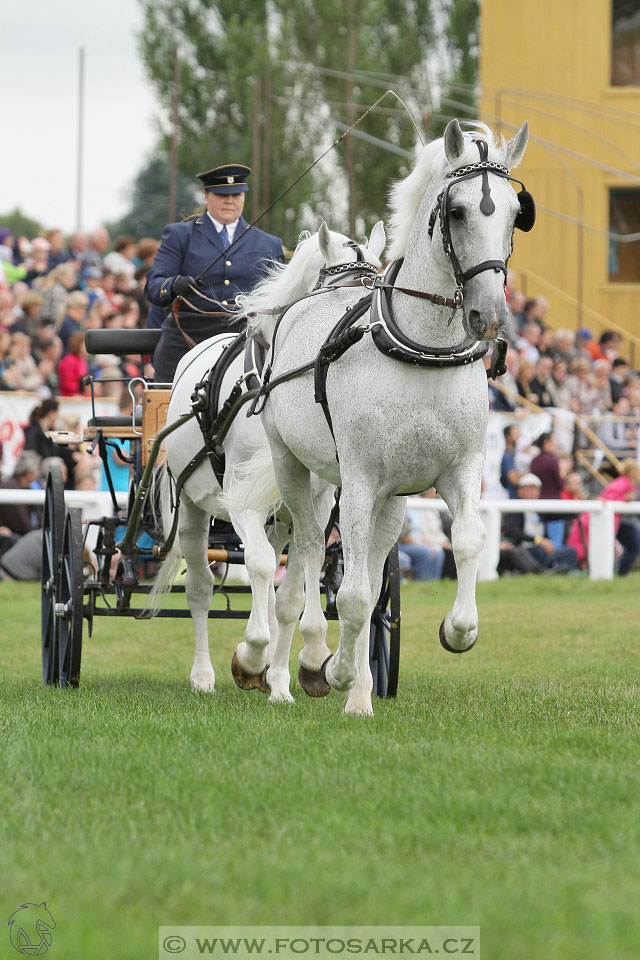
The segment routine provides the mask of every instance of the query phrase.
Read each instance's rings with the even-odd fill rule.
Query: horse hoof
[[[300,664],[298,675],[298,680],[304,692],[311,697],[324,697],[330,693],[331,688],[326,679],[326,666],[331,658],[331,654],[324,662],[319,670],[312,670]]]
[[[241,666],[238,661],[235,651],[231,663],[231,670],[233,678],[237,686],[245,691],[258,690],[265,693],[269,693],[269,689],[266,679],[267,668],[265,668],[260,675],[253,675],[246,672]]]
[[[477,636],[471,644],[467,648],[461,649],[456,649],[450,646],[446,638],[444,627],[444,619],[441,623],[439,630],[439,637],[442,647],[447,651],[454,654],[459,654],[467,652],[472,649],[476,642]]]

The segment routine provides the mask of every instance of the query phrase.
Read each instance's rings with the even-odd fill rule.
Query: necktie
[[[223,250],[225,250],[230,246],[230,242],[228,234],[226,225],[223,225],[222,230],[218,233],[222,244]]]

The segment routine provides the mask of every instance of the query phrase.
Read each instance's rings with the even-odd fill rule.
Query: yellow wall
[[[640,365],[640,284],[608,283],[608,237],[588,229],[609,230],[608,187],[613,186],[640,186],[640,87],[610,87],[611,32],[611,0],[482,0],[480,77],[482,89],[481,118],[508,136],[527,119],[532,137],[518,173],[538,203],[538,220],[531,234],[517,233],[512,266],[518,273],[518,283],[529,295],[544,294],[551,301],[550,325],[576,328],[580,320],[579,308],[566,298],[584,301],[582,325],[589,326],[597,336],[610,322],[628,331],[635,362]],[[539,208],[548,208],[579,221],[583,204],[583,278],[580,284],[580,228]],[[598,169],[575,155],[586,155],[617,171]],[[525,280],[525,271],[531,271],[546,283],[530,276]],[[553,293],[553,286],[566,294]],[[592,311],[605,316],[600,321]]]

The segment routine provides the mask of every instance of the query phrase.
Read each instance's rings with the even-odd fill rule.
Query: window
[[[632,188],[611,188],[609,198],[609,233],[622,236],[640,233],[640,189]],[[612,236],[609,241],[609,282],[617,282],[636,283],[640,282],[640,240],[621,241]]]
[[[612,0],[612,51],[611,84],[615,86],[622,85],[640,85],[640,5],[637,0]]]

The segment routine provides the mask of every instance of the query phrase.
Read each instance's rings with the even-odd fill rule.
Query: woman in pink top
[[[624,459],[621,464],[619,477],[607,486],[598,498],[613,501],[632,501],[636,499],[640,474],[640,466],[634,459]],[[623,549],[617,572],[621,577],[629,573],[640,550],[640,534],[633,520],[629,517],[622,518],[620,514],[615,515],[616,538]],[[566,544],[572,546],[577,550],[579,563],[584,563],[588,549],[589,535],[589,513],[582,513],[574,520]]]
[[[57,367],[59,387],[59,391],[62,396],[79,396],[88,390],[81,386],[81,379],[89,373],[86,357],[87,355],[84,343],[84,332],[78,331],[71,334],[68,343],[68,352],[60,361]]]

